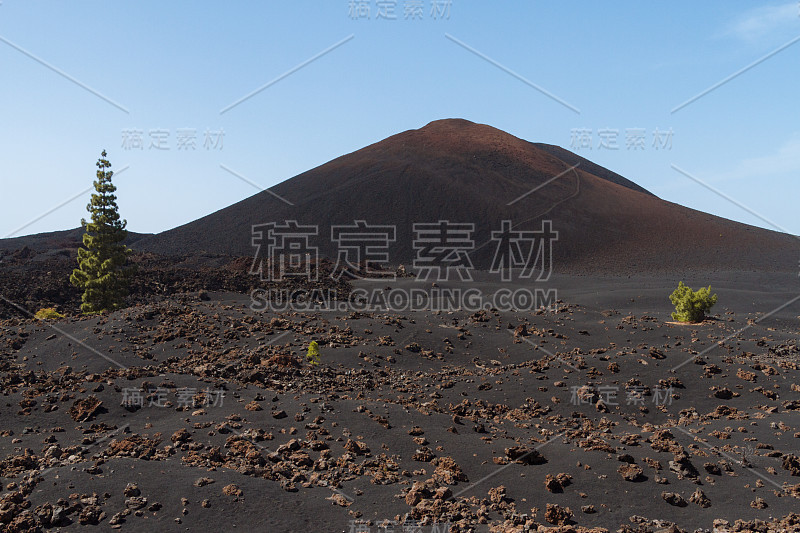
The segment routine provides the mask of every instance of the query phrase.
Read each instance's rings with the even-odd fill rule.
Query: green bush
[[[36,319],[41,320],[53,319],[64,318],[64,315],[60,314],[53,308],[43,308],[36,312],[35,317]]]
[[[674,320],[682,322],[689,322],[693,323],[702,322],[705,317],[705,313],[711,309],[717,302],[717,294],[711,295],[711,287],[701,288],[696,291],[685,285],[680,281],[678,287],[670,296],[670,301],[675,307],[675,311],[671,315]]]
[[[306,357],[307,361],[313,366],[319,365],[320,361],[320,357],[319,346],[316,341],[312,341],[309,345],[308,350]]]

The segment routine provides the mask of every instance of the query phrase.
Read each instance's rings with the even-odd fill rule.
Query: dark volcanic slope
[[[26,247],[37,252],[45,252],[57,250],[77,248],[81,246],[82,238],[84,232],[83,228],[79,227],[73,229],[29,235],[4,239],[0,239],[0,251],[9,250],[18,250]],[[126,244],[131,245],[140,239],[150,235],[131,232],[129,230]]]
[[[661,200],[622,177],[555,147],[532,144],[489,126],[458,120],[441,120],[417,130],[406,131],[325,164],[286,181],[268,190],[193,222],[136,243],[135,247],[161,253],[190,253],[200,251],[235,254],[252,254],[251,225],[289,220],[320,225],[320,252],[332,256],[335,250],[329,241],[330,226],[362,219],[371,224],[396,224],[398,238],[391,251],[392,262],[410,263],[415,253],[412,247],[412,223],[442,220],[476,223],[475,243],[485,244],[504,218],[512,221],[518,229],[537,229],[542,219],[550,219],[561,236],[555,248],[555,270],[648,271],[684,268],[751,270],[794,270],[800,245],[795,237],[740,224]],[[473,253],[475,266],[486,267],[494,253],[492,244]],[[579,161],[581,166],[552,180]],[[275,196],[273,192],[294,205],[289,205]]]
[[[575,165],[579,165],[582,170],[590,173],[596,176],[637,191],[652,195],[653,194],[637,184],[618,174],[595,163],[559,146],[540,143],[533,143],[533,146],[550,154],[561,160],[571,166]]]

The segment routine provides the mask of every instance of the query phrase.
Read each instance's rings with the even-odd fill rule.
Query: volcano
[[[516,230],[538,230],[547,219],[559,236],[553,247],[554,270],[599,272],[666,271],[679,269],[784,271],[794,269],[800,249],[800,242],[793,236],[742,224],[664,201],[633,182],[560,147],[528,142],[495,128],[459,119],[438,120],[416,130],[405,131],[329,162],[228,207],[187,224],[133,243],[134,248],[164,254],[214,253],[236,255],[253,255],[252,226],[289,221],[320,227],[316,242],[321,256],[336,257],[336,245],[331,240],[331,227],[362,220],[371,225],[395,225],[396,241],[388,248],[391,264],[410,264],[415,258],[413,224],[443,221],[474,224],[472,262],[476,268],[488,268],[492,259],[491,232],[499,230],[504,220],[510,220]]]
[[[625,178],[558,147],[529,143],[490,127],[448,119],[399,134],[328,163],[190,224],[154,236],[129,234],[128,246],[142,251],[129,257],[136,269],[124,307],[100,314],[82,314],[80,290],[70,284],[80,229],[0,241],[0,482],[0,524],[7,533],[71,530],[90,524],[125,531],[351,531],[537,531],[542,532],[797,531],[800,346],[797,337],[797,238],[733,222],[666,202]],[[475,279],[437,284],[399,276],[371,284],[335,279],[328,260],[319,279],[261,279],[251,274],[253,225],[291,222],[318,226],[320,253],[334,256],[330,227],[360,222],[397,228],[389,256],[420,273],[412,243],[415,223],[473,223],[473,265],[484,268],[492,259],[491,235],[504,225],[536,231],[547,220],[558,233],[547,307],[527,279],[475,273]],[[711,284],[719,302],[701,323],[677,323],[668,297],[680,279],[693,287]]]

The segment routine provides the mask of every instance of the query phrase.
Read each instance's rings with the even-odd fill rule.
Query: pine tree
[[[128,292],[128,282],[132,269],[126,265],[130,250],[122,243],[127,236],[126,221],[120,219],[115,194],[116,188],[112,183],[113,171],[108,170],[112,165],[106,158],[107,154],[104,150],[97,162],[97,180],[93,182],[96,193],[92,194],[87,210],[91,215],[91,222],[81,219],[81,224],[85,229],[82,242],[84,247],[78,250],[78,268],[74,270],[70,278],[71,283],[83,291],[81,309],[84,313],[91,314],[120,309]]]

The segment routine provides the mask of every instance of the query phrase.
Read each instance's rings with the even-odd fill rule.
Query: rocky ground
[[[130,264],[135,267],[130,283],[129,306],[189,292],[228,291],[249,294],[252,289],[266,285],[258,276],[251,274],[254,260],[250,257],[235,257],[207,254],[176,256],[160,256],[156,254],[138,252],[131,255]],[[58,248],[48,252],[26,247],[12,251],[0,250],[0,296],[0,318],[25,317],[39,309],[52,307],[65,314],[80,314],[80,290],[70,284],[70,275],[76,267],[77,248]],[[266,286],[277,289],[290,287],[311,288],[334,288],[344,295],[349,291],[346,282],[338,282],[323,275],[320,282],[291,281],[271,282]],[[329,273],[333,265],[324,258],[320,264],[320,271]]]
[[[800,419],[800,352],[797,315],[796,277],[714,272],[687,283],[712,283],[720,299],[713,318],[695,326],[670,323],[668,295],[679,279],[572,277],[553,278],[561,301],[550,311],[409,312],[383,311],[254,312],[246,292],[196,285],[143,297],[126,309],[101,317],[70,316],[50,322],[9,314],[0,323],[0,479],[0,525],[5,531],[74,530],[90,525],[127,531],[393,531],[514,531],[800,531]],[[303,358],[310,340],[320,343],[321,364],[313,367]],[[405,288],[415,281],[401,279],[380,285],[388,292]],[[478,281],[470,285],[491,292],[491,284]]]

